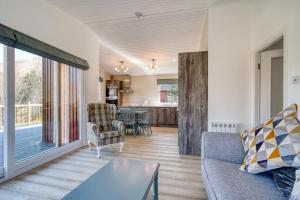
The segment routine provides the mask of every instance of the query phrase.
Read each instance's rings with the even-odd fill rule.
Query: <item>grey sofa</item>
[[[209,200],[283,200],[287,200],[277,188],[273,179],[268,173],[254,175],[238,170],[244,158],[244,152],[240,137],[240,135],[235,133],[215,133],[209,132],[202,135],[202,158],[201,165],[202,177],[208,196]]]

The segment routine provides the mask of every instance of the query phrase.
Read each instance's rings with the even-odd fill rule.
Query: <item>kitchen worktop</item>
[[[131,108],[135,109],[144,108],[148,108],[152,110],[151,120],[152,124],[152,126],[157,127],[178,127],[178,106],[174,104],[169,104],[171,105],[127,105],[119,106],[119,108]]]
[[[176,104],[172,104],[168,105],[127,105],[117,106],[121,108],[123,107],[127,107],[125,108],[130,107],[146,107],[144,108],[150,107],[148,108],[157,107],[167,107],[165,108],[170,107],[176,107],[177,109],[178,105]]]

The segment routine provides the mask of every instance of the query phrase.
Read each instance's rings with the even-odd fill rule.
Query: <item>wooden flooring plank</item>
[[[34,196],[27,194],[22,193],[18,191],[19,192],[17,192],[13,190],[8,189],[0,188],[0,195],[1,193],[0,199],[3,200],[12,200],[10,199],[17,200],[39,200],[42,198]]]

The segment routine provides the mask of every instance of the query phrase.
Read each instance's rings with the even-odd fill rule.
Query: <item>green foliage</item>
[[[178,85],[173,84],[171,87],[170,91],[169,89],[167,96],[168,94],[168,101],[171,103],[177,103],[178,101]]]
[[[16,104],[20,104],[37,103],[41,103],[42,82],[41,75],[35,70],[30,70],[32,71],[26,73],[24,76],[20,77],[19,78],[16,84]]]

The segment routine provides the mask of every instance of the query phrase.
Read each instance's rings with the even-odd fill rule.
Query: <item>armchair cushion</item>
[[[90,127],[96,136],[101,138],[107,138],[122,135],[124,134],[124,123],[120,121],[115,120],[113,121],[112,122],[112,130],[102,131],[101,132],[101,127],[100,125],[89,122],[88,122],[87,126]]]
[[[116,131],[105,131],[107,132],[103,132],[99,133],[99,135],[101,139],[114,137],[121,136],[122,136],[122,132]]]
[[[111,144],[123,142],[124,140],[124,136],[120,135],[116,137],[114,137],[104,138],[100,140],[97,140],[97,146],[102,146]]]
[[[116,110],[116,106],[111,104],[101,103],[90,103],[92,104],[88,104],[88,121],[97,124],[99,127],[99,132],[105,131],[112,130],[112,121],[115,120]]]

